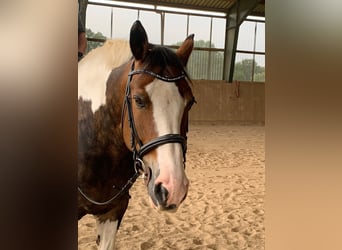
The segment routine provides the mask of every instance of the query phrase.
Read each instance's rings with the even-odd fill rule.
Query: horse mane
[[[113,69],[128,61],[132,55],[128,41],[119,39],[114,40],[108,40],[101,46],[90,51],[78,64],[78,96],[83,98],[85,100],[91,100],[91,105],[93,112],[101,105],[105,103],[105,99],[106,83],[109,75]]]

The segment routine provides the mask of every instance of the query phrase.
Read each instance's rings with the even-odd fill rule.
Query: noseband
[[[145,173],[148,173],[147,169],[145,169],[142,159],[142,157],[152,150],[162,145],[170,143],[180,143],[182,146],[184,163],[185,163],[185,159],[187,144],[187,138],[180,134],[166,134],[153,139],[147,143],[143,144],[139,136],[135,125],[133,113],[132,109],[131,96],[131,91],[130,84],[132,80],[133,75],[142,74],[147,74],[165,82],[174,82],[178,80],[182,79],[186,77],[184,73],[183,73],[178,76],[174,77],[170,77],[162,76],[146,69],[140,69],[134,70],[134,61],[133,61],[130,72],[129,72],[126,86],[124,102],[122,113],[122,127],[123,129],[124,120],[123,122],[125,110],[127,109],[129,126],[131,131],[131,135],[130,139],[131,147],[133,154],[134,166],[136,172],[141,171]],[[139,145],[139,149],[137,148],[137,144]]]

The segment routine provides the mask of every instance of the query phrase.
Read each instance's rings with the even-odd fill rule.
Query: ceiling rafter
[[[209,1],[205,0],[126,0],[126,2],[146,4],[158,5],[170,7],[191,9],[198,10],[214,11],[219,12],[223,12],[227,13],[229,10],[238,0],[213,0]],[[265,0],[260,0],[256,7],[251,13],[252,15],[265,16]]]

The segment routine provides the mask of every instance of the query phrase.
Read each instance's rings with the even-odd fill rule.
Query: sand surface
[[[146,189],[142,179],[138,179],[130,191],[132,197],[116,239],[116,249],[124,250],[147,249],[202,249],[233,250],[251,249],[260,250],[265,249],[264,206],[265,184],[265,127],[261,125],[210,124],[190,124],[188,138],[188,148],[186,170],[190,183],[188,196],[176,213],[161,213],[151,208],[149,202]],[[95,220],[90,214],[80,220],[78,224],[79,234],[78,238],[79,250],[97,249],[95,242],[96,238]]]

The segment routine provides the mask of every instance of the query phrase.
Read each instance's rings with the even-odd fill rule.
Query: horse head
[[[186,65],[193,48],[193,35],[189,36],[176,52],[164,47],[150,44],[145,30],[139,21],[136,21],[131,28],[129,44],[134,58],[127,64],[125,72],[129,72],[127,81],[124,85],[126,91],[122,114],[122,127],[124,140],[127,147],[132,150],[136,168],[140,168],[145,172],[147,189],[149,194],[152,206],[160,210],[175,211],[188,194],[189,181],[185,173],[186,137],[188,130],[188,113],[195,100],[191,88],[191,82],[185,70]]]

